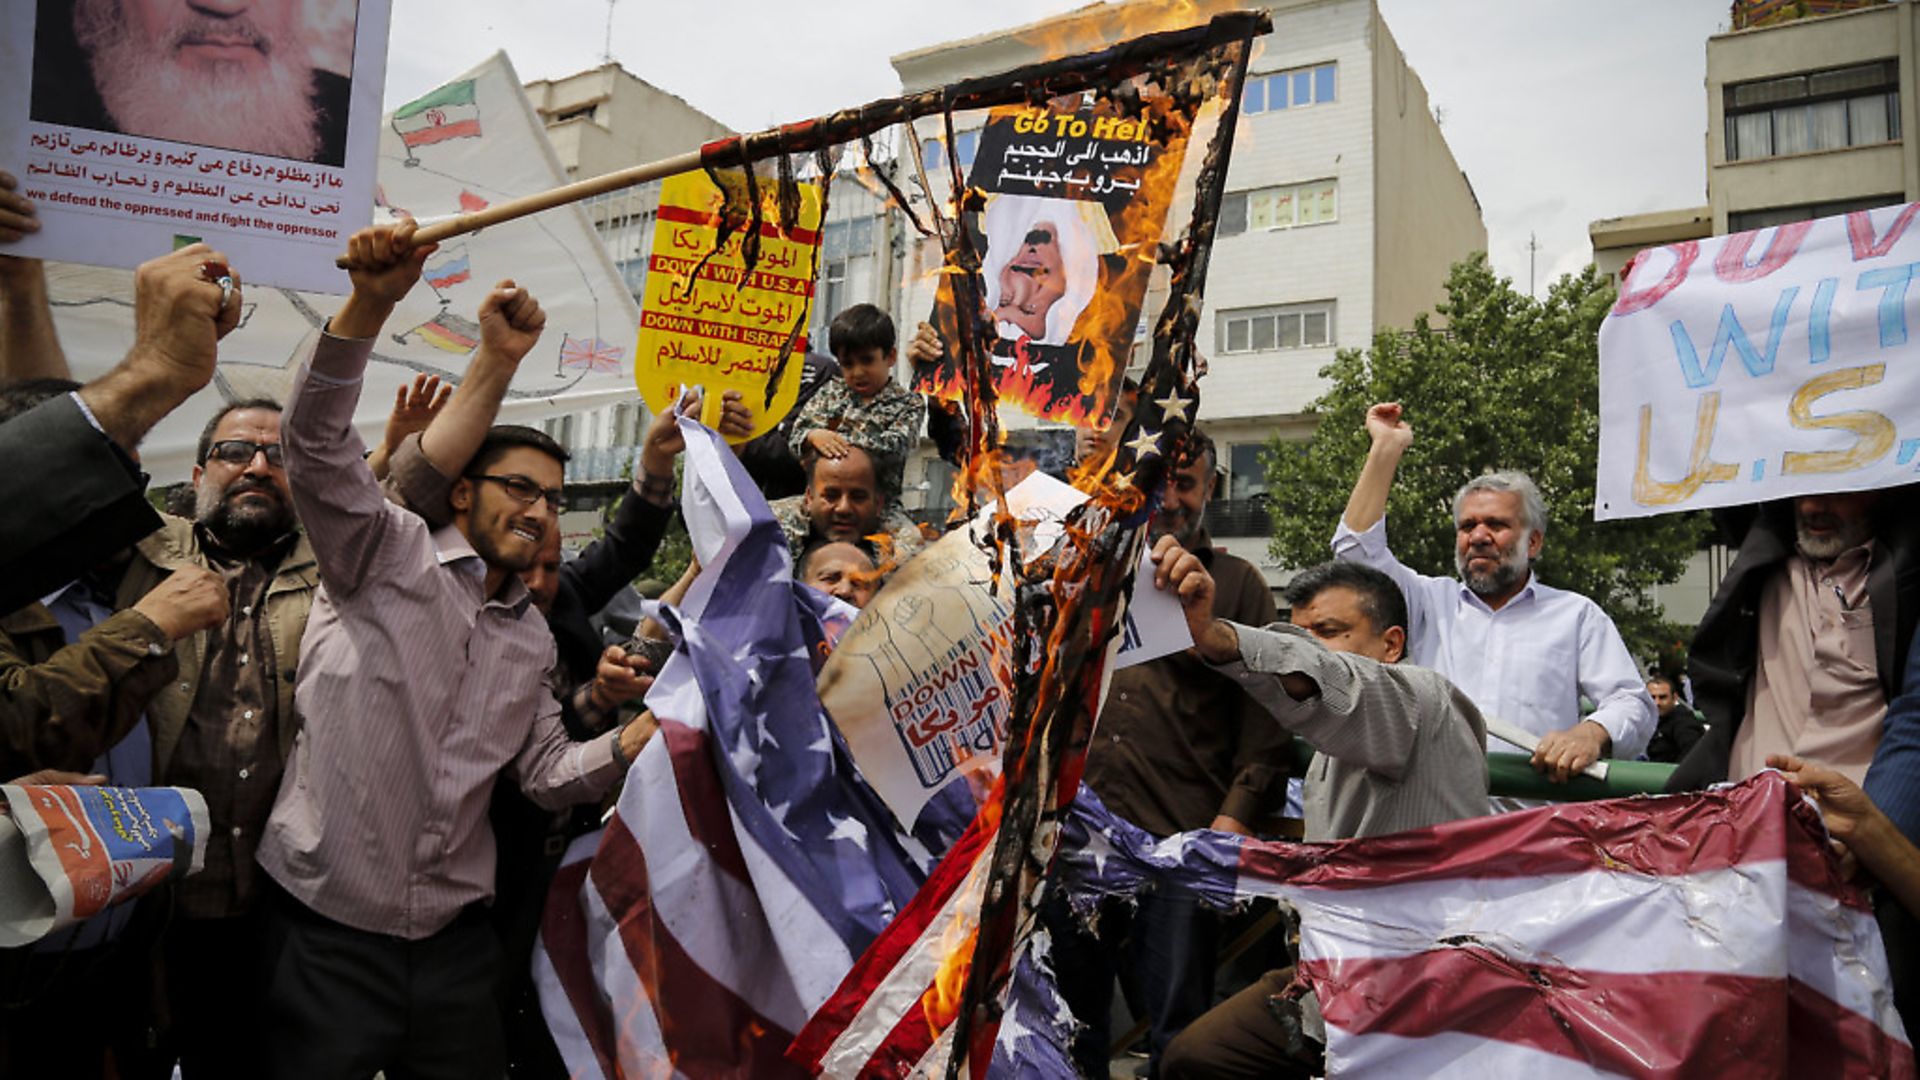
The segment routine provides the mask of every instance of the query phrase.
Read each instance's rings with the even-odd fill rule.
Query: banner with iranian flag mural
[[[480,115],[475,101],[474,80],[468,79],[446,85],[395,110],[390,124],[408,150],[459,138],[478,138],[482,135]],[[416,161],[409,152],[408,161]]]

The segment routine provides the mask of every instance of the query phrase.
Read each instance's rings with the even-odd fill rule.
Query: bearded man
[[[258,1045],[259,872],[253,858],[301,724],[294,701],[296,663],[318,581],[314,552],[296,522],[281,445],[281,406],[268,398],[228,404],[202,430],[192,476],[196,510],[192,521],[172,517],[140,545],[119,593],[120,607],[129,607],[178,571],[198,566],[219,575],[226,589],[227,619],[177,643],[178,674],[148,702],[155,783],[199,789],[207,800],[210,822],[205,871],[174,885],[173,912],[162,950],[172,1028],[161,1049],[178,1055],[186,1080],[257,1075],[263,1052]]]
[[[1632,758],[1643,752],[1657,725],[1657,714],[1632,657],[1610,618],[1590,598],[1540,583],[1532,570],[1543,548],[1548,514],[1532,479],[1519,472],[1488,473],[1465,484],[1454,497],[1457,578],[1429,577],[1406,567],[1389,551],[1384,514],[1394,475],[1414,436],[1397,403],[1373,404],[1364,420],[1372,445],[1332,542],[1335,557],[1365,564],[1390,574],[1407,598],[1410,618],[1408,652],[1413,663],[1440,672],[1466,693],[1482,713],[1541,736],[1531,759],[1535,768],[1560,783],[1602,757]],[[1489,736],[1490,748],[1521,750]],[[1581,698],[1595,707],[1582,719]]]
[[[351,79],[314,66],[314,35],[304,0],[44,0],[39,4],[31,117],[37,121],[337,166],[343,162]]]

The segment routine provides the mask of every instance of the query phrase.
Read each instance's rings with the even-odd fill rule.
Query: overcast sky
[[[1587,225],[1596,218],[1704,204],[1705,38],[1726,28],[1728,0],[1618,0],[1602,6],[1568,0],[1377,0],[1390,28],[1443,115],[1443,132],[1481,200],[1495,268],[1527,287],[1529,235],[1537,236],[1539,288],[1590,259]],[[624,2],[613,5],[612,55],[634,73],[740,131],[793,121],[896,93],[899,85],[887,59],[897,53],[1014,26],[1082,6],[1081,0],[713,0],[682,4]],[[607,0],[407,0],[396,2],[386,95],[390,109],[505,47],[523,79],[560,76],[599,64],[606,48]]]

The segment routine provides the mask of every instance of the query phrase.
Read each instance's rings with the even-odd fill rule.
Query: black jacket
[[[562,565],[557,595],[547,619],[557,645],[559,658],[574,686],[593,677],[604,646],[590,619],[649,566],[676,511],[654,505],[630,489],[623,496],[614,517],[601,536],[574,559]]]
[[[0,615],[5,615],[71,582],[82,572],[124,550],[161,525],[161,518],[144,497],[145,480],[129,457],[88,421],[72,397],[64,394],[43,403],[0,426],[0,504],[8,508],[0,518]]]
[[[1745,714],[1748,690],[1757,666],[1759,608],[1765,585],[1794,551],[1795,535],[1792,500],[1783,500],[1726,515],[1736,525],[1745,517],[1744,538],[1692,641],[1688,664],[1696,706],[1710,727],[1675,771],[1668,784],[1668,791],[1694,790],[1727,779],[1732,743]],[[1879,680],[1888,702],[1898,696],[1920,606],[1920,485],[1889,490],[1876,510],[1877,528],[1867,590],[1874,614],[1875,643]]]

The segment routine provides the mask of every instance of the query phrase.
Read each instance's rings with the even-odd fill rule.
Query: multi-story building
[[[1206,291],[1199,343],[1210,369],[1201,386],[1201,422],[1217,441],[1228,478],[1207,518],[1215,542],[1261,565],[1275,585],[1287,575],[1268,555],[1261,449],[1274,434],[1305,439],[1315,423],[1307,408],[1326,385],[1318,374],[1340,348],[1365,348],[1379,330],[1405,327],[1440,300],[1450,265],[1487,244],[1478,202],[1433,116],[1425,89],[1405,60],[1373,0],[1276,0],[1267,4],[1275,29],[1259,42],[1250,69]],[[892,59],[907,93],[1059,55],[1097,49],[1141,30],[1149,4],[1100,4],[1017,29],[918,50]],[[909,326],[932,310],[939,245],[919,239],[903,276],[898,321]],[[945,195],[946,155],[938,124],[928,121],[919,130],[935,196]],[[930,502],[946,494],[948,473],[929,452],[907,481],[922,480]],[[977,143],[978,116],[955,136],[953,151],[969,167]],[[1243,4],[1205,0],[1191,5],[1190,23]],[[1184,210],[1176,206],[1170,232],[1184,227]]]
[[[1710,37],[1705,44],[1707,106],[1705,206],[1598,220],[1589,227],[1595,263],[1604,272],[1617,274],[1634,254],[1645,248],[1920,199],[1920,145],[1903,138],[1906,124],[1915,113],[1920,8],[1911,3],[1831,0],[1813,5],[1817,13],[1797,18],[1798,7],[1769,0],[1742,0],[1734,5],[1734,29]],[[1729,563],[1730,552],[1715,546],[1695,557],[1680,581],[1660,594],[1668,618],[1684,623],[1698,622]]]

